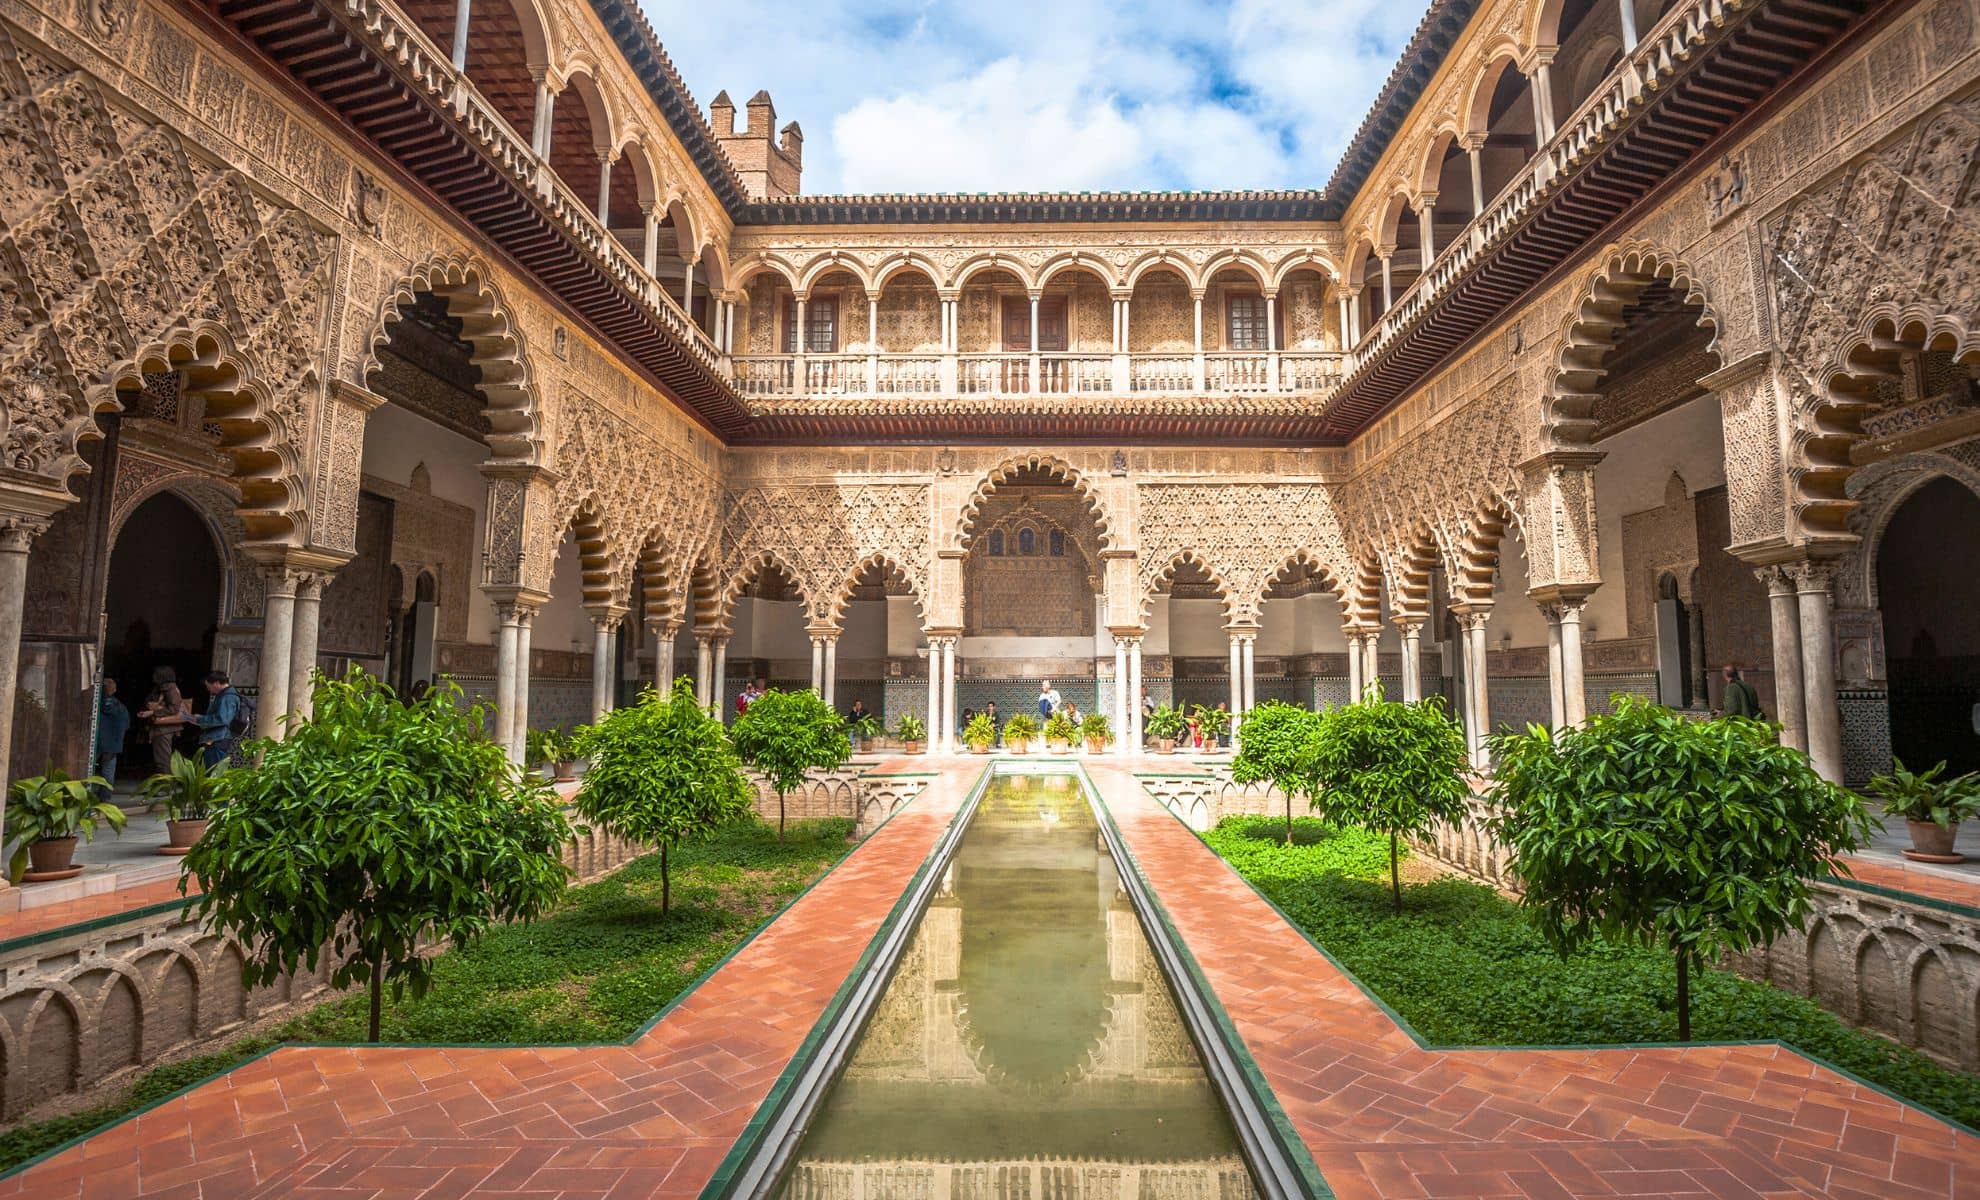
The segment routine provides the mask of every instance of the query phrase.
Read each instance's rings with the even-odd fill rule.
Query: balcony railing
[[[1746,0],[1679,0],[1623,59],[1478,216],[1436,256],[1430,266],[1365,332],[1344,363],[1346,375],[1351,377],[1429,309],[1483,254],[1522,222],[1555,181],[1574,168],[1637,108],[1707,39],[1708,32],[1747,5]]]
[[[1281,352],[1181,354],[1031,353],[888,354],[738,355],[732,359],[737,390],[750,397],[923,396],[954,395],[994,398],[1012,398],[1037,395],[1188,394],[1280,394],[1330,392],[1340,381],[1343,356],[1337,352],[1285,351]]]

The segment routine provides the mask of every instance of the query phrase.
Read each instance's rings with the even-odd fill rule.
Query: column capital
[[[1755,567],[1753,571],[1755,577],[1773,596],[1791,596],[1795,590],[1794,581],[1785,564],[1776,563]]]
[[[1419,635],[1427,619],[1421,615],[1409,614],[1391,616],[1391,623],[1403,637]]]
[[[1830,593],[1838,565],[1834,559],[1808,558],[1783,564],[1783,569],[1792,581],[1797,592],[1803,594]]]
[[[29,550],[33,539],[46,532],[51,523],[50,519],[20,515],[0,516],[0,552],[26,554]]]
[[[1418,194],[1412,203],[1413,209],[1419,213],[1424,213],[1433,210],[1440,193],[1435,190],[1428,190]]]
[[[628,607],[617,605],[605,605],[601,606],[586,606],[587,615],[597,632],[610,633],[618,629],[629,611]]]
[[[1473,605],[1459,606],[1455,605],[1450,609],[1461,628],[1467,632],[1484,628],[1489,620],[1492,610],[1492,605]]]
[[[834,624],[815,623],[806,626],[806,633],[815,641],[835,641],[841,636],[842,630],[840,626]]]

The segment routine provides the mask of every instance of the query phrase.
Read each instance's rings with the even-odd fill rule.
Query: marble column
[[[733,712],[726,700],[726,659],[729,637],[724,635],[712,638],[712,661],[709,679],[710,697],[708,702],[718,723],[726,724]]]
[[[837,634],[824,637],[823,698],[827,706],[836,706],[836,652]]]
[[[1463,680],[1463,714],[1467,743],[1474,767],[1478,766],[1484,754],[1484,725],[1486,718],[1485,705],[1482,701],[1487,694],[1484,686],[1485,666],[1485,629],[1490,611],[1473,609],[1457,613],[1460,628]]]
[[[319,640],[322,590],[327,580],[323,573],[309,572],[298,577],[293,609],[286,711],[292,723],[308,719],[313,713],[313,687],[312,672],[316,669]]]
[[[1562,688],[1565,723],[1571,726],[1580,726],[1586,719],[1586,699],[1585,666],[1581,619],[1586,597],[1568,599],[1562,603],[1559,623],[1562,670]]]
[[[1255,634],[1246,634],[1242,640],[1241,653],[1243,680],[1243,710],[1247,713],[1256,707],[1255,666]]]
[[[301,574],[284,565],[265,568],[264,622],[257,680],[258,733],[265,738],[281,738],[289,702],[295,605]]]
[[[939,751],[943,746],[940,714],[941,680],[939,638],[927,635],[928,651],[928,685],[926,726],[927,746],[931,753]]]
[[[1563,683],[1561,605],[1555,602],[1544,602],[1537,605],[1546,621],[1550,711],[1550,727],[1559,730],[1568,723],[1565,710]]]
[[[1345,636],[1347,645],[1348,703],[1357,703],[1361,698],[1364,685],[1362,673],[1365,660],[1361,647],[1361,634],[1349,631]]]
[[[1805,752],[1808,748],[1805,703],[1801,666],[1800,628],[1794,581],[1783,566],[1768,566],[1757,570],[1756,575],[1768,591],[1770,614],[1775,716],[1782,726],[1781,739],[1783,744]]]
[[[810,636],[811,652],[811,689],[822,698],[825,692],[824,674],[825,668],[824,639],[814,633]]]
[[[1115,737],[1114,754],[1125,755],[1129,753],[1129,705],[1134,702],[1129,693],[1130,686],[1127,643],[1117,635],[1113,640],[1115,661],[1113,718],[1112,724]]]
[[[1143,743],[1143,712],[1142,695],[1144,690],[1142,648],[1142,635],[1136,635],[1128,638],[1130,685],[1130,753],[1140,753]]]
[[[1788,566],[1796,588],[1801,650],[1801,667],[1805,712],[1807,751],[1814,767],[1826,779],[1840,783],[1843,769],[1835,664],[1832,607],[1833,562],[1825,560],[1804,560]]]
[[[471,11],[471,0],[457,0],[455,25],[451,59],[455,71],[464,71],[468,52],[468,40]]]
[[[1421,678],[1421,631],[1423,622],[1419,620],[1396,621],[1402,645],[1402,699],[1406,702],[1416,702],[1422,699]]]
[[[533,625],[536,610],[532,605],[519,606],[518,615],[514,702],[515,720],[512,755],[515,762],[524,762],[526,755],[526,739],[529,728],[529,710],[531,675],[531,644]]]
[[[1364,666],[1363,670],[1364,688],[1371,690],[1376,700],[1386,699],[1380,675],[1379,650],[1379,631],[1370,631],[1364,635]]]
[[[514,700],[519,625],[516,606],[506,602],[496,602],[498,628],[496,640],[496,663],[494,740],[506,750],[513,744],[515,723]]]
[[[699,704],[706,710],[715,704],[710,683],[712,671],[712,636],[704,633],[697,633],[694,638],[696,649],[695,695]]]
[[[46,519],[0,518],[0,821],[4,821],[6,789],[11,783],[11,743],[19,670],[19,655],[25,610],[25,596],[31,540],[49,528]],[[0,891],[9,890],[4,873],[0,873]]]
[[[592,659],[592,688],[591,721],[597,723],[613,708],[613,685],[612,668],[615,655],[615,635],[624,614],[610,610],[592,612],[591,619],[594,629],[594,643]]]
[[[957,671],[956,654],[958,638],[953,636],[943,638],[942,689],[943,727],[946,751],[953,753],[957,748],[956,739],[959,732],[956,727],[956,685]]]
[[[1231,632],[1229,640],[1230,701],[1229,705],[1234,721],[1243,709],[1243,681],[1241,635]]]
[[[654,639],[654,659],[653,684],[656,691],[663,697],[670,693],[673,680],[674,650],[680,624],[675,621],[662,621],[650,624]]]

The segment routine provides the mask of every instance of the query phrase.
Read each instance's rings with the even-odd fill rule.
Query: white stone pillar
[[[1490,713],[1487,632],[1489,611],[1475,613],[1476,621],[1468,631],[1475,669],[1468,676],[1470,682],[1476,716],[1476,738],[1475,763],[1482,771],[1489,766],[1489,752],[1485,743],[1490,731]]]
[[[321,595],[327,578],[320,573],[309,572],[298,576],[293,612],[286,712],[293,722],[309,719],[313,711],[313,682],[311,676],[316,666],[320,629]]]
[[[696,260],[689,260],[684,266],[684,283],[682,309],[689,319],[691,325],[693,322],[693,297],[695,286],[695,274]]]
[[[512,604],[500,601],[496,605],[498,620],[496,644],[496,663],[494,740],[507,751],[514,743],[515,716],[514,703],[518,633],[517,608]]]
[[[706,710],[716,703],[711,686],[712,662],[712,635],[697,633],[695,637],[696,654],[695,694],[699,704]]]
[[[612,668],[615,646],[615,634],[623,617],[622,613],[607,610],[593,613],[591,617],[594,628],[594,642],[592,668],[592,691],[591,722],[599,722],[613,707],[613,687]]]
[[[953,753],[957,748],[956,739],[959,732],[956,727],[956,675],[957,671],[956,654],[958,638],[949,635],[942,640],[942,692],[943,728],[947,751]]]
[[[941,724],[941,677],[939,639],[928,635],[928,676],[926,730],[928,749],[932,752],[943,750],[943,740]]]
[[[1347,646],[1348,696],[1348,703],[1357,703],[1361,700],[1364,687],[1363,670],[1365,659],[1361,648],[1362,634],[1350,631],[1345,634]]]
[[[824,652],[823,677],[824,686],[823,699],[828,706],[836,706],[836,635],[828,635],[823,640]]]
[[[1265,297],[1266,309],[1266,325],[1268,360],[1267,365],[1267,386],[1270,391],[1277,392],[1280,387],[1281,372],[1280,367],[1280,347],[1278,342],[1276,292],[1268,292]]]
[[[1808,754],[1817,772],[1830,781],[1841,782],[1843,767],[1835,667],[1832,610],[1832,583],[1834,563],[1824,560],[1805,560],[1789,565],[1796,589],[1801,647],[1801,661]]]
[[[1564,699],[1564,684],[1561,606],[1553,601],[1537,605],[1546,621],[1549,682],[1550,726],[1558,731],[1568,724]]]
[[[531,143],[533,149],[539,158],[547,160],[549,155],[555,94],[550,87],[547,72],[532,70],[536,86]]]
[[[31,541],[48,527],[47,520],[12,517],[0,519],[0,821],[4,821],[7,788],[10,784],[11,742],[19,673],[19,654],[25,611],[25,594]],[[0,873],[0,893],[10,889],[4,871]]]
[[[1466,150],[1469,163],[1473,206],[1473,220],[1483,217],[1485,209],[1485,199],[1483,190],[1481,153],[1482,145],[1469,145]]]
[[[657,252],[659,232],[658,217],[654,204],[642,203],[643,223],[642,256],[644,269],[649,276],[655,275],[657,271]]]
[[[1118,755],[1130,754],[1129,725],[1129,707],[1132,702],[1128,690],[1130,685],[1127,643],[1117,635],[1113,640],[1115,660],[1113,720],[1112,724],[1115,737],[1114,752]]]
[[[1129,639],[1129,657],[1130,691],[1129,698],[1131,735],[1130,739],[1131,753],[1140,753],[1143,745],[1143,708],[1142,697],[1144,690],[1142,650],[1142,635],[1135,635]]]
[[[289,703],[295,603],[301,574],[285,566],[274,566],[265,571],[264,622],[257,685],[258,733],[267,738],[281,738]]]
[[[654,658],[653,687],[664,699],[671,690],[673,679],[675,642],[678,634],[678,623],[663,621],[650,624],[654,639]]]
[[[471,9],[471,0],[457,0],[456,11],[456,19],[452,49],[452,65],[456,71],[464,71],[467,57]],[[1628,0],[1624,0],[1624,8],[1628,8]]]
[[[1634,51],[1639,41],[1633,0],[1618,0],[1619,15],[1624,55]]]
[[[531,643],[535,608],[523,605],[518,611],[517,643],[514,704],[515,708],[515,726],[513,732],[512,759],[519,763],[526,760],[526,739],[529,728],[530,687],[532,674],[531,659]]]
[[[866,390],[870,393],[878,393],[880,389],[879,362],[879,355],[881,348],[878,336],[878,295],[872,293],[868,298],[868,315],[867,338],[868,345]]]
[[[1769,566],[1760,569],[1755,573],[1768,590],[1776,719],[1782,724],[1781,743],[1805,752],[1808,748],[1805,700],[1801,666],[1800,626],[1794,581],[1783,567]]]
[[[735,312],[736,308],[734,301],[724,303],[724,353],[734,355]]]
[[[1382,281],[1383,310],[1385,314],[1393,305],[1392,275],[1390,255],[1382,253],[1379,257]]]
[[[609,152],[601,152],[598,156],[600,164],[600,178],[598,199],[596,210],[600,224],[609,229],[610,209],[610,186],[613,158]]]
[[[726,700],[726,657],[729,640],[727,636],[713,638],[713,658],[709,685],[710,689],[709,704],[718,723],[726,724],[731,714],[731,709]]]
[[[1204,297],[1197,293],[1193,298],[1193,385],[1195,391],[1201,393],[1206,389],[1206,369],[1204,339]]]
[[[1030,296],[1030,311],[1029,342],[1030,354],[1029,369],[1030,373],[1029,390],[1034,395],[1042,391],[1040,350],[1039,321],[1040,295],[1034,294]]]
[[[1243,710],[1243,675],[1241,637],[1238,633],[1232,632],[1228,634],[1229,650],[1229,706],[1234,722]]]
[[[1241,661],[1243,677],[1243,686],[1242,695],[1245,713],[1249,712],[1256,707],[1255,662],[1255,634],[1245,634],[1241,646]]]
[[[824,639],[814,633],[810,636],[811,650],[811,689],[823,699],[825,689],[824,678]]]
[[[1422,700],[1421,641],[1422,620],[1410,620],[1396,622],[1402,645],[1402,699],[1406,702],[1416,702]]]
[[[1417,209],[1419,227],[1421,270],[1427,274],[1435,258],[1433,213],[1434,205],[1434,197],[1421,200]]]
[[[1480,685],[1485,672],[1484,655],[1484,633],[1489,611],[1467,610],[1456,614],[1459,626],[1460,652],[1462,660],[1463,690],[1461,698],[1467,745],[1474,768],[1478,765],[1482,753],[1484,713],[1480,698],[1485,694]]]
[[[1374,697],[1378,700],[1385,699],[1379,668],[1379,631],[1369,631],[1364,636],[1364,649],[1365,661],[1363,671],[1364,687],[1373,691]]]
[[[1580,726],[1586,720],[1586,690],[1581,615],[1586,602],[1586,597],[1565,600],[1561,607],[1560,634],[1564,712],[1566,723],[1571,726]]]

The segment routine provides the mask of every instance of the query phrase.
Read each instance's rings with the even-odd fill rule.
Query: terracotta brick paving
[[[166,901],[183,899],[178,890],[178,878],[172,877],[108,891],[67,901],[0,912],[0,942],[133,911]]]
[[[1825,1196],[1885,1200],[1935,1200],[1980,1196],[1980,1140],[1783,1048],[1764,1046],[1591,1050],[1425,1050],[1117,765],[1088,764],[1126,839],[1331,1187],[1342,1197],[1709,1197]]]
[[[655,1027],[628,1046],[526,1048],[284,1047],[0,1182],[0,1197],[205,1200],[294,1197],[322,1200],[434,1200],[463,1196],[542,1200],[617,1200],[698,1195],[942,832],[982,765],[945,774]],[[929,761],[902,758],[898,770]]]
[[[1980,909],[1980,882],[1953,877],[1942,873],[1917,869],[1900,862],[1876,861],[1853,855],[1843,857],[1854,880],[1886,889]]]

